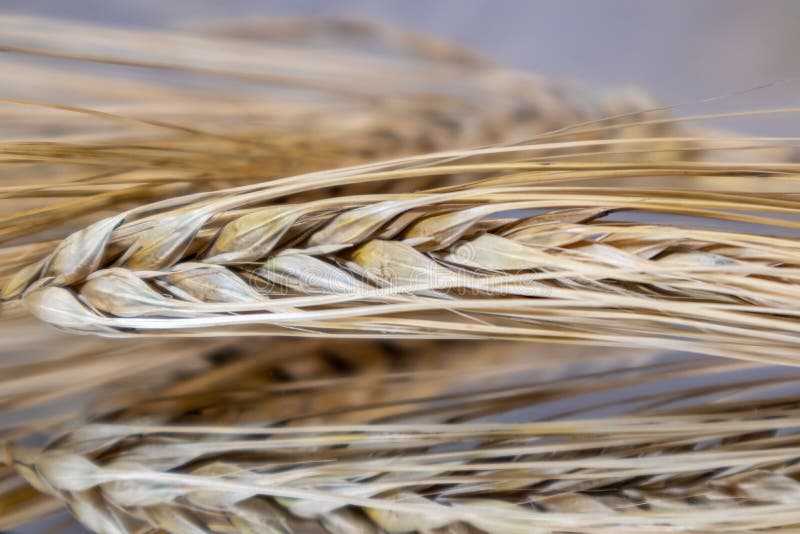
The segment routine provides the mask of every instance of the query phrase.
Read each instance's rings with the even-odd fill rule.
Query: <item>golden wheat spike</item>
[[[62,241],[49,256],[22,271],[3,289],[6,299],[24,294],[25,305],[38,317],[63,328],[113,335],[188,331],[210,336],[229,331],[249,334],[407,336],[544,339],[594,344],[656,346],[665,342],[676,349],[786,363],[796,362],[798,262],[796,231],[800,204],[791,198],[759,193],[745,197],[709,191],[590,186],[586,182],[616,177],[617,170],[677,173],[680,167],[630,163],[615,165],[585,163],[576,174],[534,161],[397,168],[395,163],[325,172],[183,199],[179,198],[102,220]],[[333,184],[454,173],[481,173],[483,180],[448,189],[408,194],[348,196],[296,204],[273,204],[281,196]],[[699,216],[712,221],[757,222],[787,236],[689,226],[602,220],[610,211]],[[780,171],[793,188],[795,164],[774,166],[687,166],[682,173],[707,173],[708,169],[766,180],[764,170]],[[546,214],[528,215],[531,209],[545,210]]]
[[[287,532],[322,529],[328,532],[428,532],[440,528],[481,532],[625,532],[705,532],[713,530],[789,532],[799,519],[793,506],[798,490],[795,467],[798,417],[795,398],[782,388],[796,379],[796,373],[774,372],[755,379],[745,374],[754,364],[692,359],[550,379],[527,367],[462,367],[462,373],[374,374],[216,391],[208,388],[145,402],[138,407],[95,417],[92,424],[60,436],[40,451],[11,447],[8,452],[18,469],[38,488],[64,499],[84,524],[100,532],[125,532],[146,526],[174,532],[208,531]],[[706,386],[675,386],[675,377],[705,378]],[[599,405],[591,395],[614,391],[616,399]],[[514,413],[530,422],[499,422]],[[610,409],[612,416],[591,418],[593,411]],[[458,351],[468,358],[475,345],[462,345]]]
[[[531,350],[541,350],[529,344],[470,344],[454,342],[391,341],[371,343],[323,340],[256,342],[222,339],[214,343],[184,343],[137,341],[92,357],[80,351],[73,358],[56,360],[49,364],[6,366],[9,378],[0,383],[4,391],[14,392],[14,376],[26,371],[32,381],[54,380],[86,389],[81,396],[67,386],[49,386],[49,396],[38,389],[21,390],[0,413],[0,426],[7,439],[23,438],[37,430],[54,438],[81,421],[93,420],[101,413],[117,418],[195,424],[211,421],[221,424],[259,424],[299,418],[305,423],[353,421],[353,413],[384,418],[408,413],[407,405],[395,401],[412,396],[423,398],[438,395],[443,388],[476,383],[502,385],[513,368],[519,376],[559,377],[565,361],[581,362],[595,373],[609,372],[623,363],[620,358],[608,352],[551,349],[540,355],[538,368],[532,369],[526,364]],[[0,496],[0,528],[8,529],[59,508],[58,501],[33,492],[11,477],[11,457],[0,458],[9,464]],[[54,415],[46,420],[27,420],[23,426],[19,420],[31,406]],[[161,359],[163,366],[147,371],[147,363]],[[470,373],[466,376],[451,371],[455,366]],[[99,364],[108,373],[108,380],[96,370]],[[451,401],[447,409],[461,411],[457,404]],[[358,409],[359,405],[370,406],[365,412]],[[502,396],[494,403],[503,403]]]

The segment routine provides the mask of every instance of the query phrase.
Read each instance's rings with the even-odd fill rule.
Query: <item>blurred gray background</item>
[[[800,64],[796,52],[800,43],[800,0],[666,0],[649,2],[634,0],[196,0],[4,0],[0,2],[0,13],[34,14],[137,26],[165,26],[200,20],[318,14],[369,17],[416,30],[432,32],[469,45],[494,58],[543,75],[576,78],[598,86],[640,85],[659,97],[667,105],[683,105],[679,113],[710,112],[710,103],[698,107],[700,100],[737,93],[747,94],[726,97],[713,105],[731,110],[800,104]],[[793,117],[784,118],[751,119],[734,127],[760,134],[794,134]],[[769,87],[749,91],[764,84]]]
[[[0,0],[0,35],[2,39],[3,14],[40,15],[129,26],[163,27],[198,21],[244,19],[269,16],[332,15],[373,18],[414,30],[434,33],[471,46],[486,55],[512,65],[544,76],[574,78],[601,87],[639,85],[658,97],[666,105],[678,106],[676,114],[688,114],[800,105],[800,60],[796,54],[800,44],[800,0],[665,0],[648,2],[635,0],[186,0]],[[759,135],[797,135],[796,115],[719,122],[718,124]],[[26,533],[42,532],[57,524],[63,516],[15,532]]]

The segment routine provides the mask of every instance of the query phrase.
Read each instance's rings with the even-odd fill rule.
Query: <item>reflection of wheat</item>
[[[796,382],[795,372],[771,373],[751,360],[796,364],[798,275],[796,172],[777,141],[711,136],[670,119],[637,93],[603,94],[514,72],[444,42],[363,23],[322,22],[229,26],[203,34],[129,31],[16,18],[4,31],[4,94],[19,96],[2,113],[15,138],[4,142],[0,263],[6,332],[0,386],[0,531],[34,519],[64,502],[87,528],[100,532],[588,532],[794,531],[797,520],[796,399],[781,388]],[[598,345],[683,349],[740,360],[689,359],[628,368]],[[41,330],[21,313],[20,301],[43,320],[69,329],[135,339],[110,341]],[[42,91],[42,79],[58,90],[58,105],[29,100]],[[121,67],[166,73],[169,79],[118,76]],[[30,449],[15,442],[37,431],[48,436],[48,445]],[[308,339],[249,341],[229,336],[274,333]],[[543,340],[552,344],[473,343],[472,338]],[[461,147],[535,137],[533,142],[476,150]],[[320,51],[318,39],[337,41],[334,50]],[[192,339],[151,339],[153,334],[178,334]],[[337,337],[374,337],[370,342],[336,341]],[[646,223],[647,217],[673,217],[672,222]],[[48,57],[48,62],[19,62],[30,56]],[[763,225],[742,233],[739,222]],[[343,168],[392,157],[404,159]]]
[[[251,390],[255,368],[252,364],[227,377],[240,385],[220,392],[200,384],[178,396],[155,398],[76,430],[43,452],[11,449],[19,470],[31,483],[64,499],[83,523],[99,531],[133,531],[142,524],[172,532],[197,531],[304,532],[317,524],[332,532],[516,532],[559,531],[568,523],[573,532],[749,531],[753,528],[792,531],[799,483],[794,479],[797,438],[778,434],[798,424],[797,408],[781,403],[779,385],[798,380],[795,372],[768,379],[729,378],[753,365],[696,360],[607,373],[590,373],[554,381],[523,365],[521,353],[510,368],[469,368],[476,345],[454,345],[453,363],[460,362],[461,374],[418,371],[417,375],[363,373],[358,379],[332,378],[262,385]],[[490,422],[521,409],[538,409],[558,398],[572,418],[520,424]],[[628,414],[595,419],[585,419],[598,405],[580,398],[614,390],[624,397],[602,407]],[[724,385],[662,389],[670,377],[690,375],[712,382],[726,376]],[[230,418],[281,424],[265,428],[220,424]],[[296,352],[286,361],[327,357],[330,349],[315,353],[306,346],[305,357]],[[494,349],[495,362],[503,362],[504,352],[520,350],[517,344]],[[433,358],[442,347],[422,347],[418,355]],[[758,394],[759,400],[725,400],[733,393],[742,396]],[[721,440],[712,450],[706,445],[714,439]]]

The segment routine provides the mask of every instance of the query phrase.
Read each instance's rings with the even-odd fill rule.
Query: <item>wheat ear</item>
[[[314,525],[328,532],[544,532],[568,531],[581,533],[750,531],[791,532],[797,523],[797,435],[789,431],[799,424],[795,397],[783,394],[783,386],[796,380],[796,373],[778,370],[759,379],[743,373],[754,365],[694,359],[540,382],[533,370],[508,369],[487,375],[477,369],[457,375],[446,373],[314,380],[253,389],[213,390],[152,400],[135,409],[109,413],[88,426],[62,436],[40,451],[10,448],[16,467],[38,488],[64,499],[84,524],[99,532],[126,532],[146,526],[174,532],[215,531],[272,532],[316,531]],[[226,426],[215,423],[220,418],[244,416],[246,421],[257,414],[280,414],[280,421]],[[497,423],[523,409],[544,419],[527,423]],[[705,377],[706,385],[675,387],[675,377]],[[599,405],[593,395],[615,391],[616,400]],[[586,418],[599,409],[614,411],[611,417]],[[555,399],[561,402],[551,416],[545,407]],[[292,402],[319,398],[318,404]]]
[[[410,396],[430,398],[449,388],[503,383],[512,368],[517,376],[560,377],[566,362],[580,363],[598,373],[617,369],[621,359],[613,355],[568,348],[544,351],[535,370],[528,365],[530,351],[540,349],[530,344],[405,341],[364,342],[321,340],[275,340],[266,346],[260,341],[219,339],[215,342],[157,342],[139,339],[98,355],[86,351],[97,345],[90,342],[89,348],[51,362],[6,366],[0,387],[10,395],[0,414],[0,434],[5,440],[23,439],[35,431],[55,437],[97,413],[112,414],[118,419],[195,423],[212,420],[219,424],[260,424],[267,418],[295,418],[305,414],[325,422],[350,421],[354,406],[369,405],[372,418],[406,413],[407,409],[396,401]],[[35,491],[17,477],[10,458],[0,458],[0,463],[9,463],[0,474],[0,529],[11,529],[64,506],[59,499]],[[38,420],[25,411],[33,408],[50,415]],[[22,389],[30,381],[42,387]],[[449,371],[457,366],[465,375]],[[150,362],[162,362],[155,370]]]
[[[557,171],[535,162],[504,162],[377,170],[372,166],[276,181],[221,193],[218,199],[177,199],[103,220],[65,239],[46,259],[22,271],[3,290],[7,299],[25,292],[25,304],[37,317],[64,328],[108,334],[190,331],[210,335],[248,325],[248,333],[307,335],[431,336],[542,339],[597,344],[657,345],[667,341],[677,349],[785,363],[797,361],[797,239],[791,235],[800,203],[766,193],[745,197],[708,191],[687,191],[560,185],[571,180],[597,180],[621,174],[677,172],[648,164],[582,164],[579,171]],[[282,195],[333,184],[458,171],[484,173],[484,180],[452,189],[408,194],[343,197],[301,204],[269,205]],[[709,220],[754,222],[791,232],[784,236],[633,222],[601,220],[608,212],[635,212],[701,216]],[[770,167],[712,166],[719,176],[797,171],[793,164]],[[686,165],[681,172],[705,174],[710,167]],[[525,216],[531,208],[547,211],[542,215]]]

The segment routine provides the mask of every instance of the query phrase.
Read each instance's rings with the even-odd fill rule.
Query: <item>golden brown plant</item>
[[[160,334],[221,335],[227,332],[256,335],[491,338],[655,347],[665,343],[674,349],[782,363],[797,362],[798,238],[800,204],[793,197],[762,193],[745,197],[710,190],[603,186],[603,182],[622,176],[708,175],[782,181],[793,190],[797,164],[754,165],[706,163],[556,163],[536,161],[535,154],[547,144],[440,154],[287,178],[138,208],[101,221],[65,239],[43,260],[21,271],[3,290],[7,299],[23,294],[26,307],[41,319],[64,328],[110,335]],[[407,193],[344,196],[302,203],[275,204],[278,199],[330,186],[453,174],[476,174],[480,180],[448,188]],[[683,226],[626,219],[631,213],[693,217]],[[768,230],[745,231],[708,228],[708,222],[757,223]],[[474,155],[507,157],[493,163],[452,162]]]
[[[797,399],[781,391],[798,376],[775,369],[756,378],[745,374],[754,364],[691,359],[664,361],[645,366],[579,374],[555,380],[523,365],[524,345],[496,346],[492,354],[511,366],[476,367],[462,361],[461,373],[417,370],[412,374],[371,372],[350,376],[317,378],[314,365],[289,382],[253,384],[252,365],[240,370],[245,384],[220,390],[200,381],[139,405],[91,417],[88,425],[57,437],[41,450],[9,449],[18,470],[35,486],[64,500],[84,524],[100,532],[128,532],[148,527],[173,532],[315,532],[460,532],[673,532],[750,531],[791,532],[797,523]],[[460,345],[454,359],[476,361],[475,345]],[[415,355],[434,358],[442,352],[435,347]],[[317,356],[310,352],[304,359],[331,358],[324,348]],[[346,362],[358,361],[346,352],[335,351]],[[675,378],[692,379],[677,388]]]
[[[639,92],[601,93],[516,72],[443,41],[359,22],[305,21],[157,31],[127,30],[15,17],[3,36],[2,120],[9,130],[0,142],[0,271],[6,344],[0,365],[0,530],[34,519],[65,503],[86,527],[101,532],[558,532],[796,531],[796,397],[781,390],[795,380],[793,371],[752,379],[731,372],[769,373],[768,366],[702,357],[630,368],[595,346],[666,348],[797,365],[798,228],[797,165],[791,162],[791,139],[752,139],[707,132],[670,117]],[[108,340],[44,330],[25,315],[21,302],[41,318],[63,328],[136,339]],[[516,338],[560,343],[564,347],[463,341],[397,340],[401,338]],[[232,338],[231,334],[304,336],[301,340]],[[39,432],[45,446],[17,444]],[[575,360],[592,361],[589,371],[569,368]],[[332,337],[381,338],[334,344]],[[692,379],[718,380],[713,387],[694,387]]]

